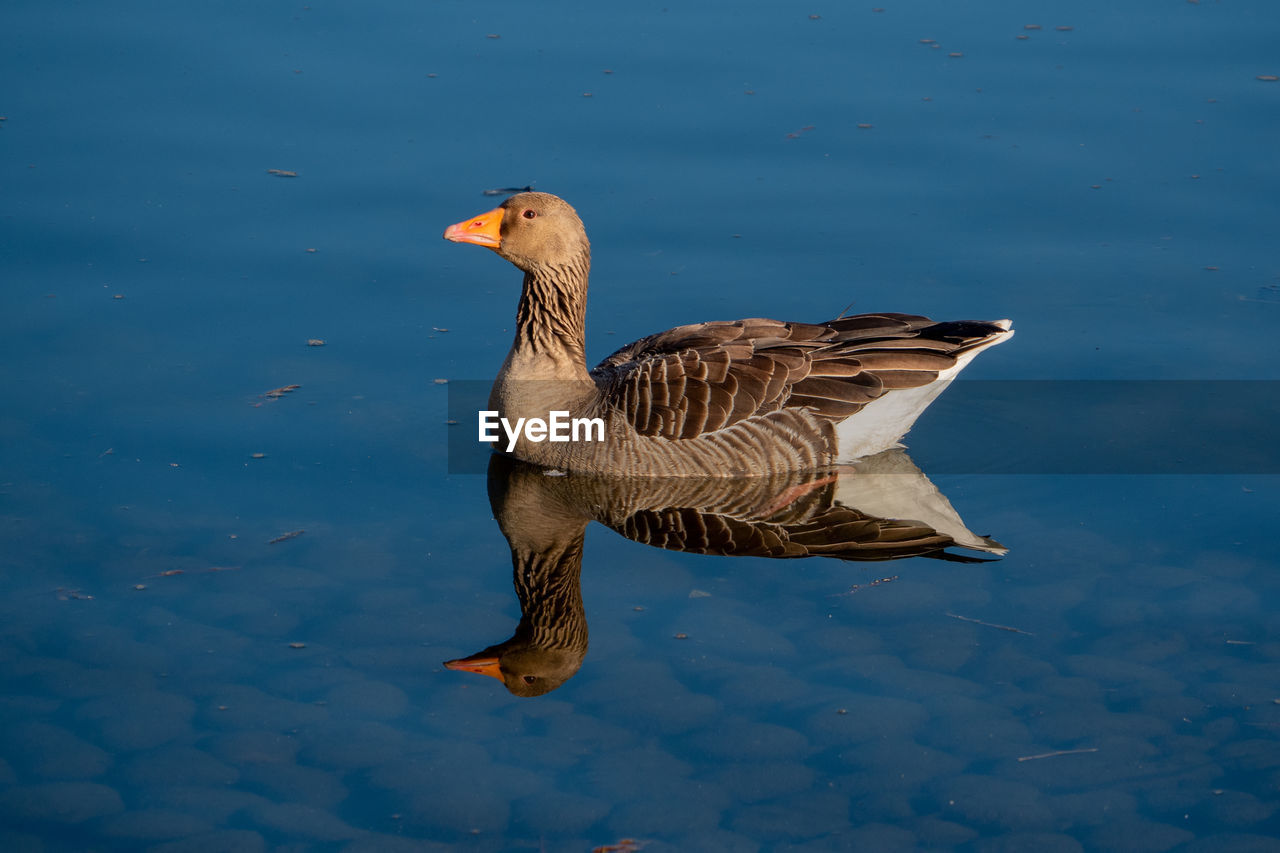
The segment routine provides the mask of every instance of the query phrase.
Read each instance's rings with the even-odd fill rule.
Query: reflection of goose
[[[584,475],[548,476],[547,470],[494,454],[489,468],[489,492],[494,515],[510,546],[521,618],[513,637],[467,658],[445,662],[446,667],[498,677],[517,696],[537,696],[554,689],[577,672],[588,647],[588,631],[579,583],[586,526],[593,519],[636,541],[668,549],[713,555],[788,558],[823,556],[852,561],[876,561],[918,556],[964,561],[978,560],[946,551],[956,546],[998,556],[1007,552],[998,542],[971,533],[947,500],[899,449],[829,472],[797,472],[742,480],[678,478],[608,478]]]
[[[591,250],[582,223],[572,207],[554,195],[528,192],[509,197],[499,208],[447,228],[444,238],[489,247],[525,272],[513,344],[492,391],[490,406],[515,424],[517,418],[547,418],[552,410],[605,421],[604,440],[555,443],[520,437],[512,452],[521,459],[566,470],[648,476],[738,476],[814,468],[864,457],[895,446],[924,409],[977,353],[1012,336],[1009,321],[936,323],[924,317],[901,314],[855,315],[816,325],[759,319],[682,326],[626,346],[589,373],[585,363],[584,325]]]

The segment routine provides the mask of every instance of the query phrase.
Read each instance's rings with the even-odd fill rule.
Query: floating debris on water
[[[895,575],[875,579],[864,585],[857,584],[853,584],[846,593],[835,594],[843,596],[855,594],[863,589],[874,587],[884,584],[890,583],[898,579],[899,576]]]
[[[1018,757],[1017,761],[1022,762],[1032,760],[1036,760],[1054,757],[1097,752],[1098,748],[1085,748],[1055,751],[1051,752]]]
[[[302,386],[295,384],[291,384],[273,389],[259,396],[271,399],[277,399],[298,389]]]
[[[949,612],[946,612],[947,616],[958,620],[1006,631],[1031,636],[1035,636],[1032,633],[1015,627],[992,623],[977,619]]]
[[[305,529],[297,529],[280,535],[273,539],[269,540],[268,544],[273,545],[299,537],[305,533]]]
[[[520,187],[507,187],[482,190],[482,195],[487,196],[494,196],[534,191],[533,184]]]
[[[298,173],[295,171],[275,169],[268,169],[266,173],[280,177],[289,177],[287,178],[297,177]]]

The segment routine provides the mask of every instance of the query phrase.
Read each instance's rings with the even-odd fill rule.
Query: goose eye
[[[523,217],[527,219],[533,219],[537,217],[537,212],[531,209],[527,209],[523,211]]]
[[[532,675],[524,675],[523,680],[528,684],[533,684],[537,679],[537,677]]]

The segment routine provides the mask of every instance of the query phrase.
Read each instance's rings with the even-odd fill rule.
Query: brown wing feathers
[[[695,437],[783,407],[808,407],[818,416],[840,421],[888,391],[925,385],[956,363],[955,355],[988,338],[1000,328],[988,323],[961,322],[937,323],[915,315],[877,314],[843,317],[821,325],[755,319],[684,326],[638,341],[607,358],[594,372],[605,385],[606,396],[616,401],[639,434],[677,439]]]

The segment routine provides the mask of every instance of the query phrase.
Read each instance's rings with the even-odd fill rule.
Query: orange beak
[[[501,226],[505,212],[503,208],[497,208],[472,218],[450,226],[444,231],[443,238],[453,242],[471,243],[496,250],[501,246]]]
[[[473,657],[447,661],[443,664],[447,669],[459,671],[466,671],[490,676],[504,681],[501,671],[498,657],[487,658]]]

